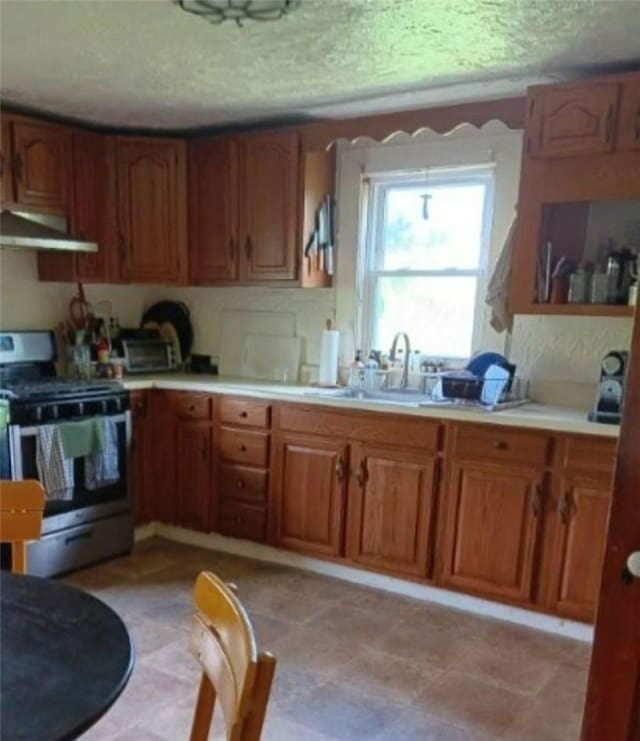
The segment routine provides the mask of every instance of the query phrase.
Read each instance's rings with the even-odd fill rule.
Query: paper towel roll
[[[321,343],[318,383],[322,386],[335,386],[337,383],[338,363],[339,343],[339,330],[324,330],[322,334]]]

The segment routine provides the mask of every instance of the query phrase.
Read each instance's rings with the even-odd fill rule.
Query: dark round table
[[[133,667],[134,653],[129,633],[119,616],[100,600],[80,590],[56,581],[2,572],[0,576],[0,643],[1,733],[3,741],[26,739],[33,741],[57,741],[76,738],[94,724],[116,700],[126,685]]]

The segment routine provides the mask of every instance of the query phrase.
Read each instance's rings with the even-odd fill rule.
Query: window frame
[[[374,341],[376,290],[378,278],[388,276],[415,278],[422,277],[476,277],[477,283],[471,343],[471,354],[478,351],[482,336],[484,299],[486,290],[495,194],[495,163],[485,163],[477,165],[470,165],[384,172],[363,176],[361,187],[363,191],[361,202],[362,242],[362,257],[359,261],[357,288],[358,323],[362,330],[361,339],[364,348],[371,349]],[[387,191],[398,187],[415,188],[421,186],[427,188],[440,185],[466,185],[476,183],[483,184],[485,189],[478,269],[410,270],[384,270],[378,268],[383,251],[383,233],[385,218],[385,196]],[[459,365],[468,359],[430,355],[453,365]],[[374,348],[386,351],[390,348]],[[400,326],[397,331],[404,331]]]

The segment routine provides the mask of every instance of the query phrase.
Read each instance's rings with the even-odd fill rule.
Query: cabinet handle
[[[247,411],[241,411],[239,415],[242,418],[247,418],[248,416],[248,415]]]
[[[249,260],[251,259],[252,251],[252,244],[251,239],[249,235],[246,236],[245,245],[245,249],[246,259]]]
[[[532,499],[532,510],[533,514],[536,518],[540,515],[542,507],[542,499],[543,495],[542,486],[539,482],[534,485],[534,489]]]
[[[244,488],[244,484],[243,480],[239,479],[236,482],[236,488],[238,489],[242,489]]]
[[[364,488],[368,480],[367,459],[363,458],[360,463],[359,469],[356,477],[358,484],[361,488]]]
[[[246,452],[247,448],[246,445],[242,444],[240,446],[240,451],[242,452]]]
[[[193,404],[191,404],[188,409],[189,409],[190,412],[195,412],[195,405]]]
[[[638,104],[635,117],[635,139],[640,142],[640,104]]]
[[[612,133],[613,113],[613,106],[611,103],[608,108],[607,114],[605,122],[605,139],[608,143],[610,141]]]
[[[494,443],[494,447],[495,449],[504,451],[509,449],[509,446],[507,442],[503,441],[495,441]]]
[[[19,152],[15,154],[14,165],[14,173],[16,180],[21,181],[23,173],[23,165],[24,165],[22,156]]]
[[[560,501],[559,506],[559,511],[562,521],[566,525],[568,525],[573,515],[573,509],[572,496],[570,490],[566,490]]]
[[[343,456],[340,455],[336,463],[335,469],[335,473],[337,478],[339,482],[343,482],[346,477],[346,462]]]

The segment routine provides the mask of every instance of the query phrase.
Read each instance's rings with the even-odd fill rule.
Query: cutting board
[[[222,315],[222,325],[219,361],[219,376],[236,377],[241,377],[243,373],[243,359],[247,337],[264,335],[281,336],[294,338],[296,319],[293,313],[268,311],[264,312],[251,310],[223,310]],[[270,369],[270,379],[273,369],[273,365]]]
[[[299,337],[292,337],[273,335],[246,335],[242,362],[241,376],[244,378],[265,380],[284,381],[283,372],[286,371],[286,383],[297,383],[299,370],[301,342]]]

